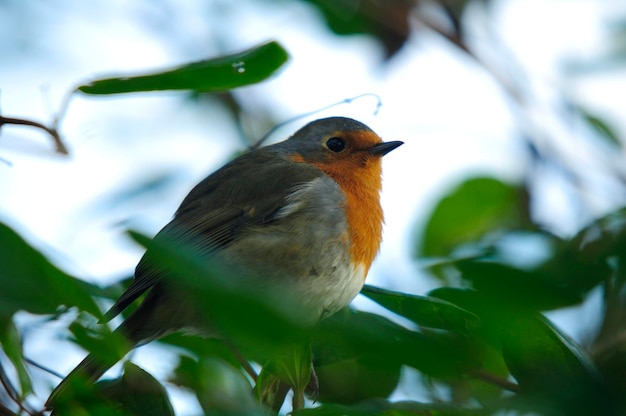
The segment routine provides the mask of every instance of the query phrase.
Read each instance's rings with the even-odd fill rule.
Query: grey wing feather
[[[189,242],[201,253],[208,253],[228,246],[235,238],[242,228],[248,225],[263,225],[275,220],[275,215],[286,203],[287,196],[294,187],[320,176],[323,172],[309,165],[305,165],[294,174],[293,169],[284,169],[293,166],[292,162],[278,163],[273,156],[270,164],[263,164],[258,160],[249,168],[239,166],[238,182],[235,187],[231,181],[234,176],[229,171],[232,163],[212,174],[194,188],[182,203],[173,220],[162,229],[155,237],[172,243]],[[129,287],[104,316],[104,321],[109,321],[167,275],[167,271],[152,258],[152,254],[149,249],[144,255],[135,270],[135,278]],[[223,206],[215,206],[218,201],[222,202]]]

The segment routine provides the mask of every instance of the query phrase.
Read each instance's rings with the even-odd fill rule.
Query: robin
[[[399,141],[385,142],[366,125],[349,118],[334,117],[312,121],[283,142],[250,151],[227,164],[206,178],[191,190],[176,212],[173,220],[158,233],[154,240],[191,243],[195,250],[239,271],[244,270],[249,279],[263,280],[263,287],[279,290],[303,310],[312,324],[348,305],[361,289],[369,269],[378,251],[382,236],[383,214],[380,203],[381,179],[381,157],[404,143]],[[133,282],[104,316],[105,321],[112,319],[146,292],[143,303],[115,330],[129,341],[129,348],[197,324],[185,307],[184,299],[176,299],[169,288],[175,284],[148,249],[136,268]],[[94,383],[116,362],[117,358],[104,362],[91,354],[84,359],[52,393],[47,404],[53,406],[69,380],[79,375]]]

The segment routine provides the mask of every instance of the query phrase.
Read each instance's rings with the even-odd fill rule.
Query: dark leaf
[[[301,314],[301,309],[291,303],[289,299],[252,284],[245,286],[235,284],[241,276],[229,278],[229,271],[224,269],[220,264],[194,255],[194,250],[183,244],[173,246],[164,241],[152,240],[136,233],[131,233],[132,238],[150,249],[154,256],[176,281],[176,288],[202,317],[200,322],[210,322],[213,328],[219,328],[219,332],[238,346],[255,346],[248,351],[259,355],[249,358],[262,362],[284,347],[290,345],[296,340],[308,338],[310,329],[302,326],[305,319]]]
[[[17,373],[20,385],[20,393],[23,398],[32,392],[31,380],[24,364],[24,360],[20,336],[17,329],[12,321],[5,321],[0,328],[0,343],[2,349],[13,365],[14,368]]]
[[[113,94],[152,91],[175,90],[190,90],[200,92],[219,92],[260,82],[270,76],[288,60],[288,53],[276,42],[272,41],[235,54],[210,59],[181,66],[177,68],[156,72],[144,75],[122,76],[95,80],[78,87],[78,91],[88,94]]]
[[[612,414],[612,403],[606,392],[604,384],[592,362],[583,349],[557,330],[542,316],[519,316],[509,322],[509,324],[502,333],[502,349],[505,360],[512,374],[519,382],[523,395],[535,398],[536,403],[556,414],[569,415],[580,415],[597,414],[608,415]]]
[[[342,35],[365,34],[372,35],[383,43],[387,58],[392,57],[405,43],[410,32],[409,21],[409,15],[414,6],[413,2],[405,0],[391,0],[384,2],[380,2],[373,0],[358,1],[358,2],[342,0],[304,0],[318,8],[330,29],[337,34]]]
[[[165,388],[153,377],[148,373],[139,367],[127,361],[124,367],[124,375],[119,379],[99,382],[96,386],[102,395],[113,404],[112,409],[118,410],[122,410],[124,415],[140,416],[147,415],[160,415],[165,416],[170,415],[174,416],[174,411],[170,402]]]
[[[352,404],[368,399],[387,397],[394,391],[400,379],[401,367],[400,363],[395,364],[383,362],[373,354],[344,348],[339,351],[333,350],[327,346],[318,347],[314,355],[315,370],[319,381],[319,391],[318,400],[325,403]]]
[[[54,405],[54,414],[60,416],[113,416],[174,415],[173,410],[164,387],[149,374],[132,363],[126,363],[124,367],[124,373],[121,378],[100,381],[94,385],[78,378],[70,379],[71,384],[64,394],[58,397]]]
[[[61,306],[70,307],[75,306],[98,317],[100,312],[90,295],[90,285],[66,274],[51,263],[38,251],[31,246],[14,231],[4,224],[0,223],[0,279],[3,295],[0,301],[0,320],[7,320],[17,311],[22,310],[37,314],[55,314]],[[94,293],[98,290],[93,288]]]
[[[407,294],[374,287],[366,284],[361,293],[388,309],[415,322],[421,326],[442,329],[459,331],[463,332],[470,328],[478,326],[479,322],[478,318],[473,314],[466,311],[451,303],[435,298]]]
[[[316,408],[303,410],[294,414],[297,416],[335,416],[339,415],[354,416],[445,416],[471,416],[488,415],[485,411],[477,409],[465,409],[448,404],[438,403],[422,403],[409,401],[395,402],[391,402],[381,399],[371,399],[358,404],[348,406],[336,404],[325,404]]]
[[[251,394],[251,387],[240,371],[220,360],[209,358],[204,358],[198,361],[181,355],[179,364],[175,372],[173,382],[178,385],[189,387],[194,391],[205,414],[234,415],[263,415],[264,413]]]
[[[364,357],[376,361],[375,366],[392,369],[401,364],[407,365],[434,376],[443,376],[451,374],[458,374],[464,369],[466,358],[464,352],[465,345],[462,339],[449,333],[422,333],[409,330],[383,317],[370,313],[354,311],[347,308],[321,322],[314,338],[313,349],[315,356],[324,357],[324,362],[316,361],[317,365],[326,365],[348,359],[357,359]]]
[[[551,277],[538,271],[526,271],[502,264],[488,261],[467,260],[457,262],[456,265],[461,272],[464,279],[472,282],[473,287],[483,294],[491,297],[501,304],[505,304],[512,308],[540,311],[553,309],[580,303],[583,299],[578,292],[564,285],[559,285],[552,281]]]

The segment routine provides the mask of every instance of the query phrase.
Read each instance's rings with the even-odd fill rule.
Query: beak
[[[368,150],[370,154],[375,155],[381,156],[385,155],[405,143],[401,141],[393,141],[387,142],[379,143],[373,146]]]

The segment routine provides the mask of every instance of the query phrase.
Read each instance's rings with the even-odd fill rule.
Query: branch
[[[69,153],[58,132],[55,127],[49,127],[41,123],[34,121],[25,119],[6,117],[0,115],[0,129],[5,125],[20,125],[32,127],[37,128],[43,130],[51,136],[55,144],[57,152],[66,155],[70,154]]]

